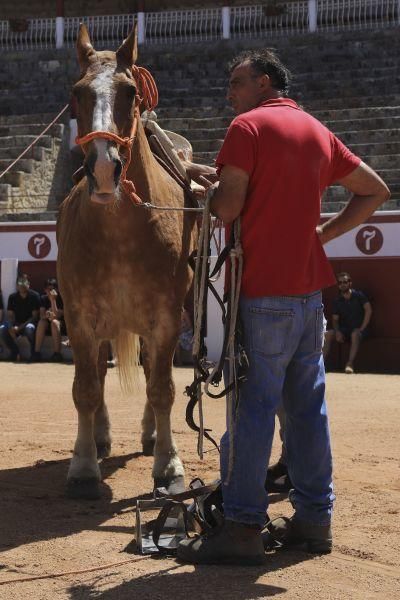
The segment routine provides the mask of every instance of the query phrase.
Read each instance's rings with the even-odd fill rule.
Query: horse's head
[[[123,164],[119,152],[118,141],[95,135],[97,131],[115,134],[121,138],[130,138],[133,126],[135,106],[140,101],[137,90],[137,83],[132,72],[132,68],[137,58],[137,34],[136,27],[116,52],[104,51],[96,52],[92,45],[86,27],[81,24],[77,41],[77,51],[81,74],[80,78],[73,88],[73,93],[77,100],[78,110],[77,116],[79,137],[83,138],[92,132],[94,137],[83,144],[85,154],[84,167],[88,180],[91,200],[103,204],[107,204],[114,201],[117,192]]]

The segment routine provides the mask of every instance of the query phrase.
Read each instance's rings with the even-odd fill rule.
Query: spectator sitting
[[[0,334],[5,346],[11,351],[10,360],[18,362],[21,358],[18,346],[16,342],[17,337],[22,335],[27,337],[31,348],[31,356],[33,355],[34,349],[36,324],[39,316],[40,302],[40,297],[38,293],[30,289],[30,283],[25,273],[17,278],[17,291],[9,296],[7,308],[7,320],[0,328]]]
[[[346,272],[342,272],[337,275],[337,281],[339,288],[339,295],[335,300],[333,304],[333,310],[332,321],[333,329],[326,332],[323,352],[324,360],[328,356],[332,341],[335,339],[338,343],[342,343],[346,341],[350,341],[350,349],[349,358],[345,368],[345,373],[350,374],[354,373],[354,368],[353,364],[359,349],[361,341],[368,335],[368,327],[372,313],[371,303],[363,292],[352,289],[352,283],[351,276]]]
[[[45,283],[44,293],[40,298],[41,305],[40,310],[40,320],[37,327],[35,349],[33,356],[33,360],[40,361],[41,357],[40,351],[44,340],[45,335],[51,335],[53,341],[54,351],[50,359],[53,362],[62,362],[61,345],[61,335],[66,333],[65,322],[63,316],[63,302],[58,290],[57,280],[54,278],[48,278]]]

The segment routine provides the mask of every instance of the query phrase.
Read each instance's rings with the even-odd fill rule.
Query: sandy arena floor
[[[0,363],[1,396],[0,548],[0,598],[10,600],[67,598],[71,600],[94,599],[187,600],[258,599],[276,596],[306,600],[400,598],[400,521],[399,434],[400,376],[389,376],[328,374],[328,395],[335,462],[335,478],[337,498],[334,526],[335,549],[331,556],[315,557],[297,552],[271,554],[266,568],[195,567],[179,565],[170,559],[154,559],[127,554],[124,549],[133,537],[135,497],[151,490],[151,459],[140,455],[140,423],[144,400],[143,390],[133,399],[122,398],[115,369],[107,377],[107,398],[112,420],[114,445],[111,458],[103,461],[102,470],[104,476],[103,499],[96,502],[78,502],[63,498],[64,483],[75,436],[76,418],[71,396],[72,365],[19,365]],[[214,451],[207,454],[204,463],[197,458],[195,436],[184,423],[184,386],[192,380],[190,369],[176,369],[177,399],[174,410],[174,433],[186,467],[187,479],[199,475],[209,482],[218,474],[218,458]],[[224,402],[207,399],[206,421],[217,435],[222,433],[224,421]],[[1,584],[10,579],[72,571],[107,566],[84,574],[73,574],[27,582]],[[273,500],[270,516],[292,513],[288,500]]]

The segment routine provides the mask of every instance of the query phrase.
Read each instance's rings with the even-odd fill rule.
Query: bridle
[[[141,199],[136,192],[135,186],[133,182],[127,179],[126,175],[131,162],[132,154],[132,148],[137,132],[138,122],[140,118],[140,114],[139,107],[143,101],[147,111],[151,111],[158,105],[158,90],[154,78],[146,68],[132,65],[132,73],[138,85],[138,89],[135,98],[134,116],[131,131],[129,136],[123,138],[114,133],[103,131],[95,131],[81,137],[77,136],[75,140],[77,145],[83,145],[95,139],[104,139],[112,141],[123,147],[127,150],[126,160],[121,173],[121,184],[126,194],[133,203],[139,205],[143,203]]]

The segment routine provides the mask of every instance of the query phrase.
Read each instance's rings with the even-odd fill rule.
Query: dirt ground
[[[0,598],[9,600],[64,598],[72,600],[91,599],[109,600],[139,598],[143,600],[227,599],[251,600],[276,596],[308,600],[337,599],[400,598],[400,525],[399,432],[400,376],[328,374],[328,396],[335,463],[336,507],[334,525],[334,551],[330,556],[316,557],[295,551],[270,554],[266,568],[195,567],[179,565],[172,559],[155,559],[128,554],[123,550],[133,539],[135,497],[152,490],[151,459],[140,454],[140,423],[144,400],[143,389],[131,400],[122,396],[115,370],[109,372],[107,379],[107,397],[112,420],[114,444],[111,457],[103,461],[103,498],[98,501],[74,501],[64,498],[64,485],[76,428],[76,417],[71,398],[73,365],[37,364],[33,365],[1,363],[0,368],[1,437],[0,504]],[[218,455],[211,450],[202,463],[196,456],[196,438],[183,421],[186,397],[182,393],[192,374],[189,369],[176,369],[177,399],[174,410],[174,431],[186,468],[187,480],[197,475],[210,482],[218,474]],[[224,424],[224,402],[207,399],[206,404],[206,422],[218,436],[222,433]],[[27,582],[1,583],[13,579],[98,568],[87,573],[70,574]],[[291,514],[287,499],[273,498],[269,515]]]

